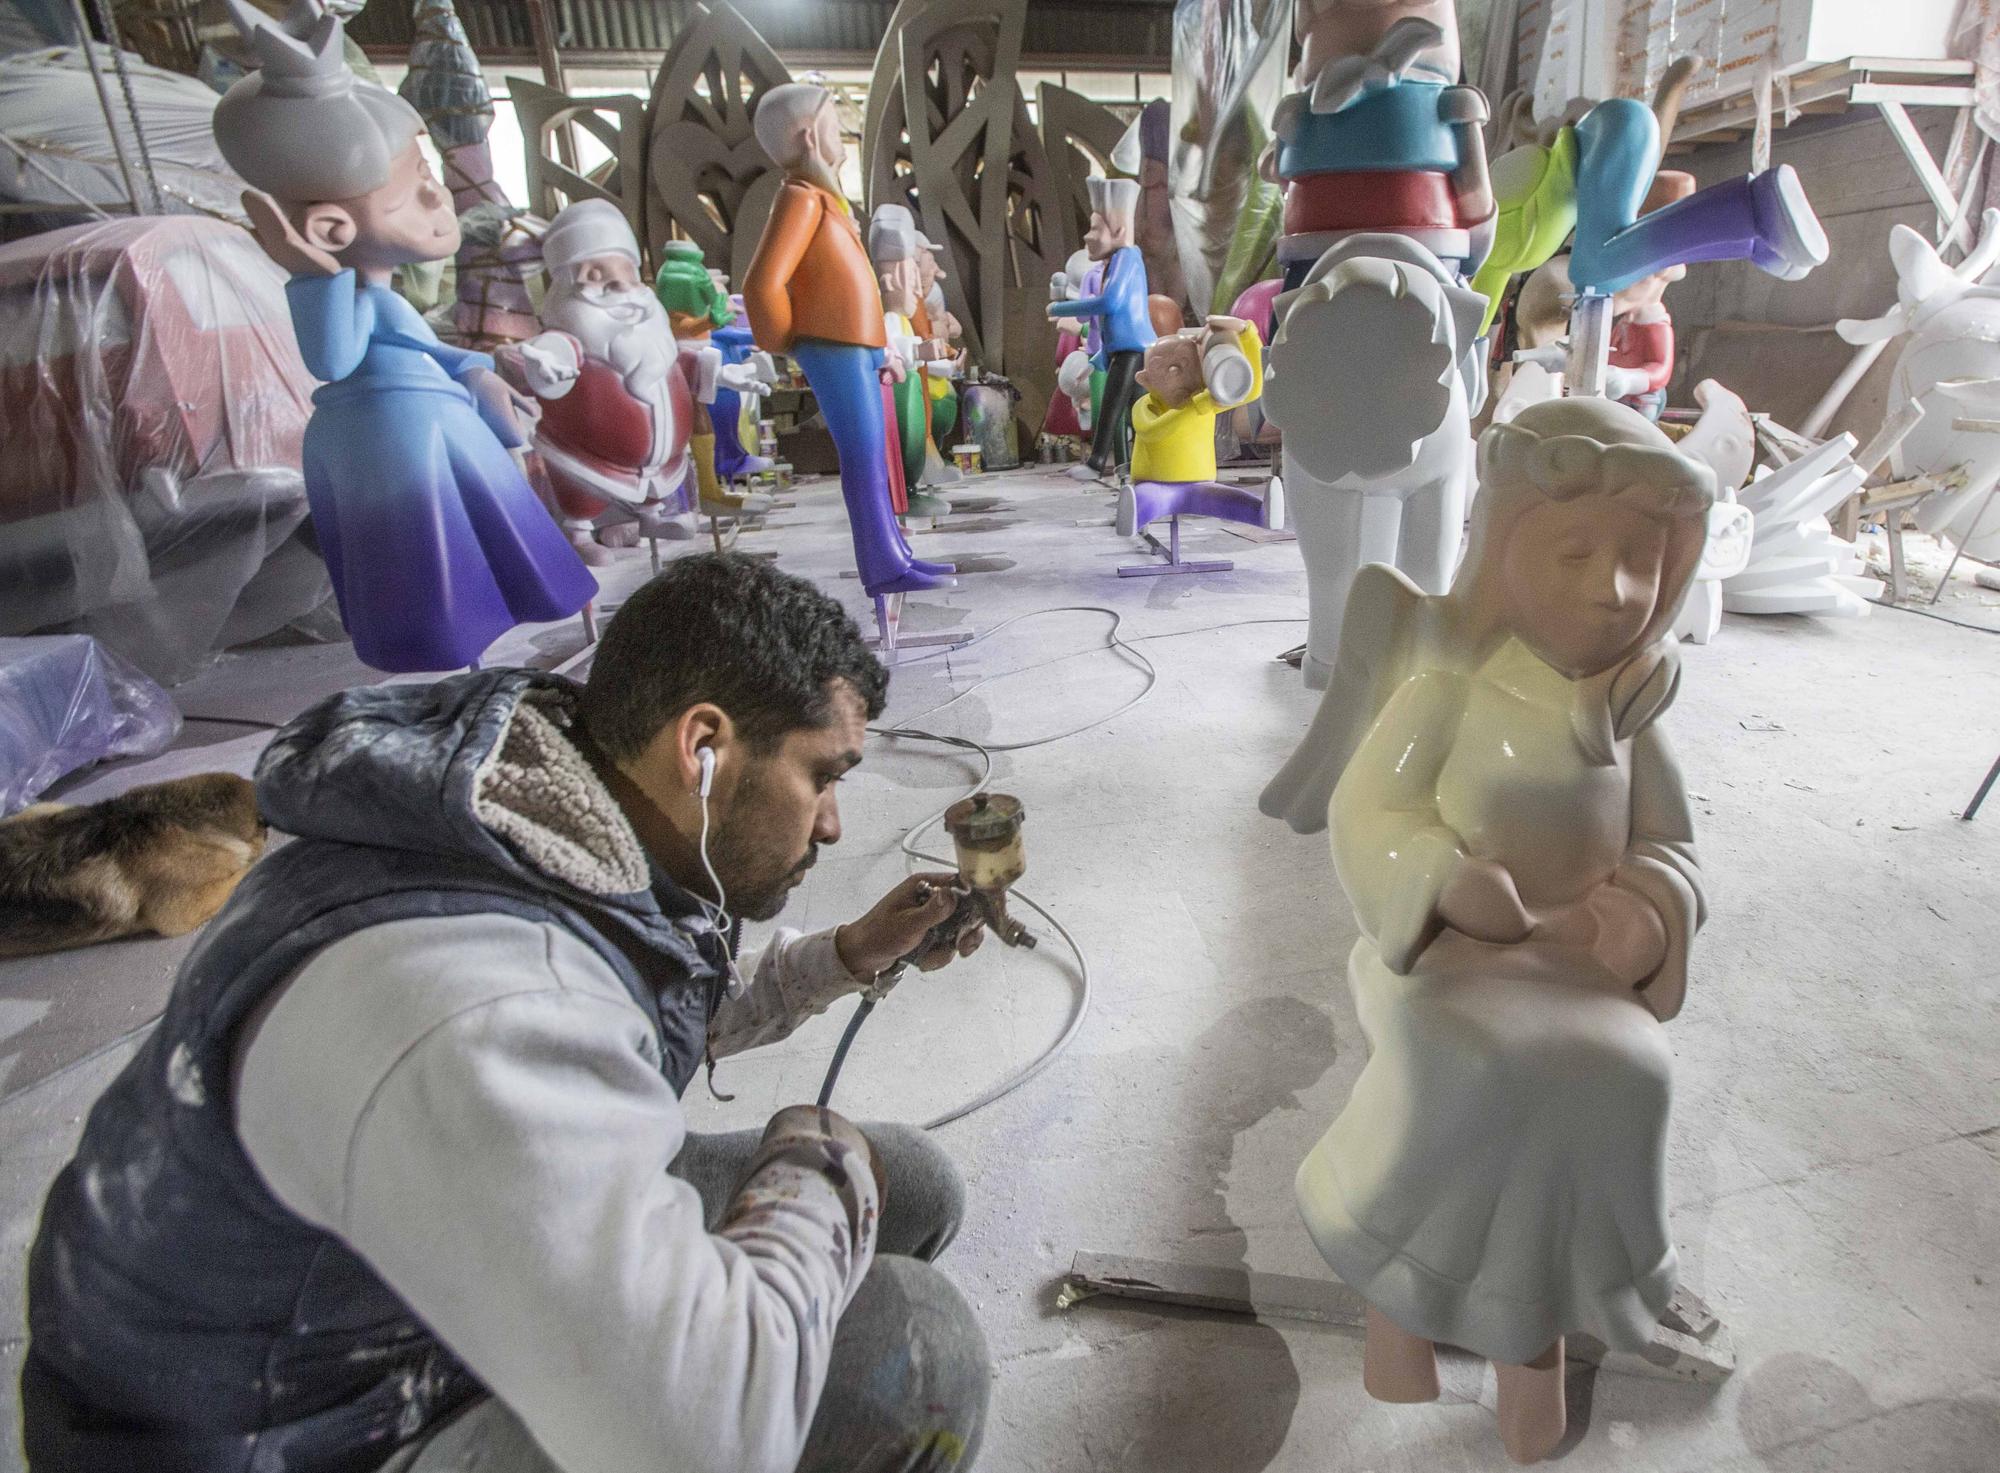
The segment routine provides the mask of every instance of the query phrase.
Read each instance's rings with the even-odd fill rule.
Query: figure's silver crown
[[[223,0],[233,22],[254,53],[260,65],[263,92],[266,96],[321,97],[353,89],[356,79],[345,59],[343,23],[317,0],[293,0],[282,21],[278,23],[243,0]]]

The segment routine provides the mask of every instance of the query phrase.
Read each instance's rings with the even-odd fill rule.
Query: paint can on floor
[[[981,474],[983,466],[983,451],[979,444],[965,443],[954,446],[953,453],[955,464],[961,473],[968,476]]]

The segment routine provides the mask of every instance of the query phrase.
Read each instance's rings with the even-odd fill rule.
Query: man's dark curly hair
[[[838,602],[805,580],[779,571],[767,562],[740,554],[701,554],[676,560],[627,599],[604,629],[580,704],[580,717],[595,743],[616,760],[637,756],[686,709],[704,701],[721,707],[753,750],[768,751],[794,730],[821,726],[829,719],[835,682],[848,682],[862,701],[870,721],[880,716],[886,702],[888,672],[863,642],[859,630]]]

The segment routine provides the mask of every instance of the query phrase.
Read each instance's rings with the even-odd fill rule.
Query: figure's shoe
[[[563,531],[566,539],[586,566],[595,567],[609,566],[614,560],[609,549],[598,541],[589,522],[563,524]]]
[[[699,510],[704,515],[722,517],[744,518],[762,515],[772,509],[772,498],[761,493],[725,493],[718,497],[704,497],[699,500]]]
[[[1101,471],[1093,465],[1087,461],[1070,469],[1065,473],[1069,478],[1080,482],[1090,482],[1102,479],[1108,472]]]
[[[1801,280],[1830,258],[1829,240],[1792,166],[1786,163],[1753,178],[1750,188],[1760,238],[1752,253],[1753,264],[1786,282]]]
[[[1285,493],[1282,478],[1274,473],[1270,479],[1265,492],[1263,526],[1268,530],[1276,531],[1284,528],[1286,515]]]
[[[876,585],[864,585],[866,593],[872,598],[899,593],[920,592],[954,588],[957,582],[953,576],[923,572],[913,565],[906,573],[885,583]]]
[[[1138,536],[1136,493],[1132,485],[1128,484],[1119,490],[1114,524],[1117,535],[1128,538]]]
[[[622,521],[600,528],[596,534],[597,540],[607,548],[627,549],[637,547],[643,538],[639,524],[631,521]]]
[[[694,539],[698,532],[690,513],[682,511],[674,501],[649,502],[635,509],[633,520],[644,538],[666,541],[685,541]]]

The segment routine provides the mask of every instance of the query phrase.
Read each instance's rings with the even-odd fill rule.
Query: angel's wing
[[[1397,685],[1417,612],[1426,596],[1404,573],[1387,564],[1372,564],[1360,569],[1350,590],[1334,672],[1313,722],[1297,750],[1260,796],[1260,809],[1265,815],[1285,821],[1300,834],[1318,833],[1327,827],[1329,805],[1338,780]]]

